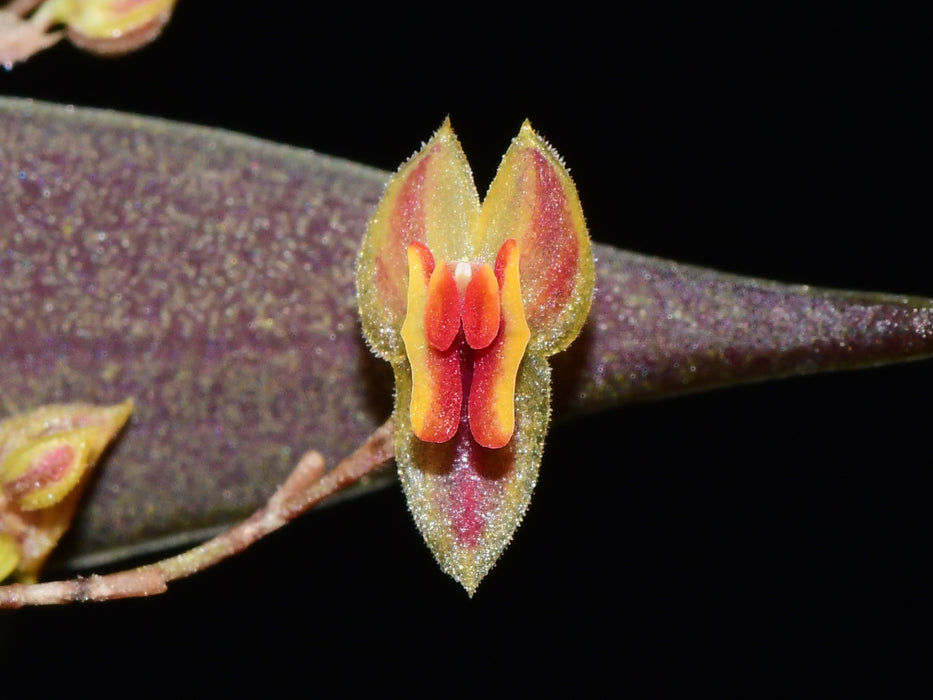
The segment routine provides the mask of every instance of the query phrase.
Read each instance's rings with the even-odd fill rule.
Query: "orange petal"
[[[500,320],[500,311],[499,286],[493,269],[485,264],[477,268],[466,287],[461,314],[465,337],[469,346],[475,349],[482,349],[492,343],[498,332]]]
[[[460,326],[460,302],[459,293],[456,281],[447,264],[441,263],[436,266],[429,280],[424,321],[427,339],[434,348],[443,351],[449,348],[458,334]]]
[[[442,442],[450,439],[456,433],[460,417],[462,398],[459,352],[456,346],[443,352],[430,345],[425,327],[425,321],[431,268],[434,262],[430,252],[423,244],[413,244],[408,249],[409,285],[407,301],[407,313],[401,330],[401,334],[411,369],[411,388],[410,418],[413,431],[420,439],[429,442]]]
[[[519,250],[515,240],[508,240],[503,245],[496,259],[496,274],[501,290],[501,321],[499,334],[490,346],[476,353],[469,402],[470,429],[478,444],[488,448],[501,448],[511,440],[515,424],[515,379],[531,333],[525,319],[522,300],[519,265]]]

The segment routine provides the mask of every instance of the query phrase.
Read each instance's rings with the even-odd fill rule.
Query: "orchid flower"
[[[362,244],[357,287],[364,334],[375,354],[391,362],[395,373],[396,460],[410,509],[419,529],[443,568],[472,593],[508,543],[528,505],[537,476],[550,412],[550,369],[545,358],[567,347],[583,327],[593,294],[594,264],[577,192],[557,156],[526,121],[505,156],[481,206],[466,158],[447,120],[434,136],[392,179],[368,227]]]
[[[576,203],[567,208],[580,253],[575,276],[550,276],[551,255],[525,265],[524,223],[490,238],[487,247],[458,245],[427,236],[393,247],[376,247],[385,212],[408,224],[419,219],[401,215],[397,192],[419,193],[409,179],[423,164],[427,175],[435,152],[456,166],[435,183],[459,182],[467,207],[452,209],[456,218],[497,221],[503,210],[529,222],[521,206],[499,209],[511,177],[529,155],[557,180],[563,202],[576,202],[559,162],[529,128],[523,127],[478,214],[462,156],[448,127],[394,178],[379,170],[225,132],[118,114],[0,98],[0,251],[0,338],[0,388],[12,421],[50,404],[116,405],[134,396],[133,421],[106,451],[75,515],[75,537],[66,560],[83,570],[161,548],[200,541],[261,507],[233,536],[196,547],[208,559],[187,557],[139,574],[145,585],[125,588],[92,578],[59,588],[0,586],[0,606],[149,594],[163,590],[167,580],[198,570],[340,490],[356,494],[391,480],[376,468],[394,456],[393,443],[411,451],[404,478],[424,480],[424,524],[447,533],[478,533],[477,544],[456,553],[477,571],[457,580],[475,586],[502,540],[456,524],[458,512],[438,497],[459,492],[418,468],[448,469],[451,461],[419,459],[464,445],[503,456],[546,420],[546,402],[524,399],[525,366],[546,374],[544,356],[569,342],[579,322],[581,337],[555,359],[555,415],[566,417],[626,403],[755,380],[903,361],[933,355],[933,300],[898,295],[843,292],[735,276],[593,244],[595,291],[587,320],[586,243]],[[414,396],[418,371],[438,364],[433,345],[418,357],[418,341],[475,316],[460,303],[459,265],[481,284],[473,330],[492,325],[498,286],[500,321],[523,314],[530,332],[515,375],[514,430],[509,435],[498,398],[472,414],[473,382],[460,396],[461,411],[453,438],[415,424],[432,410],[396,396],[399,439],[387,417],[393,384],[361,342],[359,308],[373,349],[391,357],[399,391]],[[539,279],[573,280],[578,295],[528,296]],[[28,490],[18,476],[29,461],[16,460],[2,472],[16,498]],[[568,314],[543,322],[541,299],[571,299]],[[515,527],[523,501],[506,497],[497,528]],[[508,292],[511,239],[518,251],[520,304]],[[367,302],[380,260],[391,261],[391,283]],[[18,536],[6,530],[0,550],[4,567],[16,566]],[[457,351],[474,361],[460,364],[461,388],[478,354],[464,332]],[[441,278],[431,290],[430,261],[452,273],[457,293]],[[506,441],[502,447],[482,447],[489,425]],[[438,312],[412,314],[411,298]],[[451,383],[450,370],[425,376]],[[444,396],[429,382],[427,396]],[[505,247],[499,277],[494,266]]]

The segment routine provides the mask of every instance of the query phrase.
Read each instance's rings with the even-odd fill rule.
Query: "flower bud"
[[[100,456],[129,418],[133,405],[130,400],[108,407],[79,404],[45,406],[0,422],[0,581],[12,572],[25,581],[34,579],[45,560],[69,526],[76,509],[81,490]]]
[[[176,0],[46,0],[14,3],[10,10],[0,10],[0,63],[8,68],[57,42],[65,34],[73,44],[93,53],[111,55],[130,52],[151,42],[159,35],[170,18]],[[64,33],[52,28],[65,27]]]

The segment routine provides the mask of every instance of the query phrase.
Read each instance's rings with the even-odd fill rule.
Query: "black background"
[[[554,427],[531,508],[508,551],[471,600],[439,571],[412,525],[398,488],[311,515],[215,570],[178,583],[160,598],[0,615],[2,683],[28,678],[35,661],[37,688],[138,686],[168,693],[191,670],[199,688],[258,690],[279,684],[304,694],[410,693],[461,698],[523,689],[674,697],[703,690],[719,696],[782,697],[804,690],[829,695],[872,678],[918,690],[928,686],[931,577],[930,367],[921,364],[744,387],[636,406]],[[892,10],[817,12],[807,5],[769,5],[738,13],[690,3],[591,13],[572,5],[485,8],[457,3],[413,12],[391,3],[374,10],[349,3],[211,3],[186,0],[159,42],[120,60],[103,60],[61,45],[0,77],[0,93],[130,111],[222,127],[394,169],[450,114],[482,192],[525,116],[559,150],[576,178],[593,239],[652,254],[780,281],[933,295],[930,267],[930,43],[927,23]]]

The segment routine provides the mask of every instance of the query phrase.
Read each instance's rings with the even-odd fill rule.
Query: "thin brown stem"
[[[390,419],[372,434],[363,445],[329,472],[325,472],[323,456],[310,450],[300,460],[288,478],[261,508],[246,520],[195,548],[156,563],[117,573],[35,584],[13,584],[0,587],[0,608],[16,608],[26,606],[98,601],[154,595],[165,591],[169,582],[203,570],[239,552],[330,496],[375,470],[394,456],[394,425]]]

